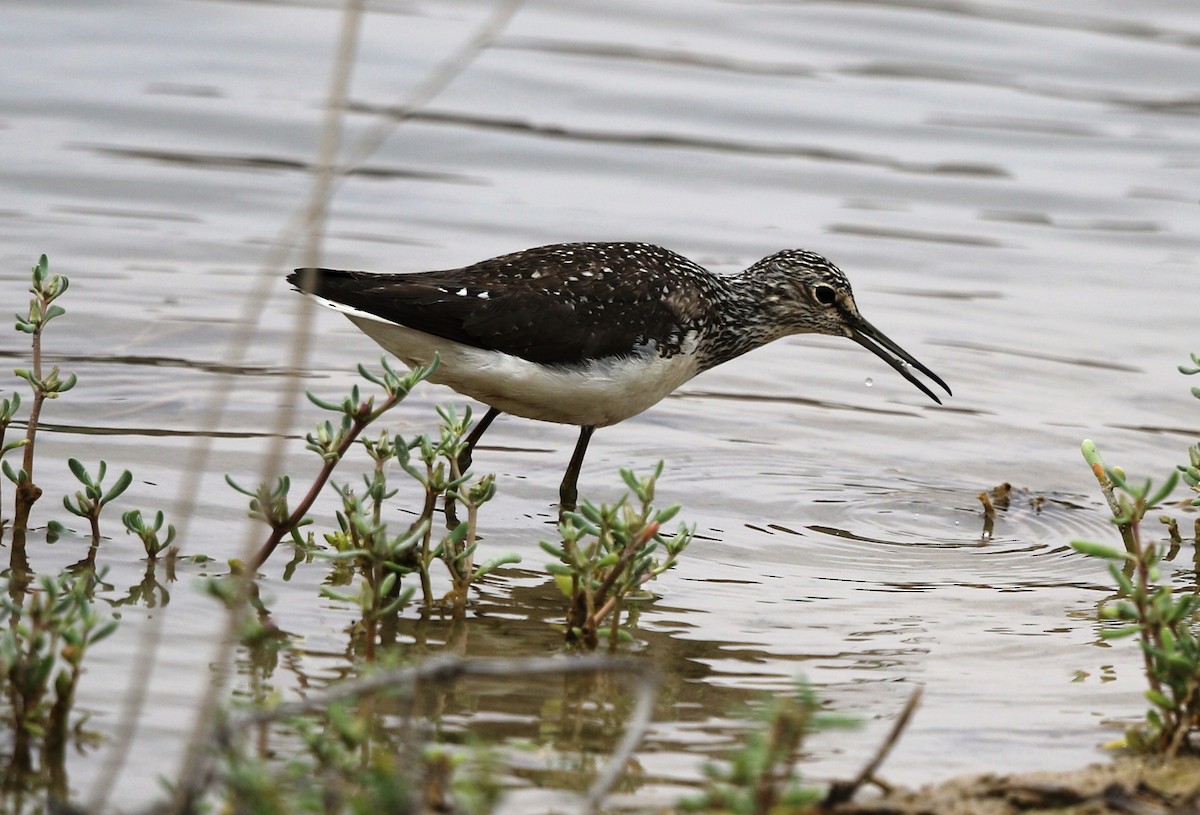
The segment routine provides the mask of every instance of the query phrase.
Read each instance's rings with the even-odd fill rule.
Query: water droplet
[[[865,386],[869,388],[873,386],[873,380],[870,376],[865,379]]]

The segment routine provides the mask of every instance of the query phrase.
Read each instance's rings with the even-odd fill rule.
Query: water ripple
[[[1115,533],[1106,513],[1081,496],[1014,490],[1006,506],[997,501],[997,514],[989,530],[980,504],[970,502],[960,489],[917,487],[899,492],[893,487],[882,494],[846,502],[840,509],[838,522],[811,524],[804,528],[817,536],[809,544],[820,548],[822,560],[854,560],[867,565],[857,570],[875,590],[924,591],[947,585],[1007,591],[1029,590],[1040,587],[1100,588],[1094,570],[1066,544],[1075,539],[1112,540]],[[914,572],[914,567],[921,575],[897,580],[894,575]]]
[[[481,130],[498,131],[549,139],[683,149],[752,155],[762,157],[803,158],[815,161],[844,163],[879,167],[912,174],[992,178],[1007,178],[1009,172],[994,164],[978,162],[923,162],[905,161],[888,156],[814,145],[758,142],[682,133],[605,130],[555,124],[540,124],[522,119],[444,110],[410,111],[353,100],[347,106],[353,112],[402,116],[408,120]]]

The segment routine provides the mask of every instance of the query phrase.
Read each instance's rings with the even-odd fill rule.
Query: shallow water
[[[1104,571],[1065,548],[1076,537],[1115,539],[1077,444],[1087,436],[1132,474],[1162,476],[1195,438],[1198,406],[1175,369],[1196,347],[1197,186],[1200,181],[1200,14],[1192,3],[1077,2],[1063,11],[1019,2],[524,3],[496,42],[337,188],[324,250],[328,265],[389,271],[447,268],[545,242],[646,239],[721,271],[734,271],[777,249],[797,245],[825,253],[849,274],[865,315],[942,376],[956,393],[940,408],[854,344],[827,338],[789,338],[700,377],[646,414],[595,435],[580,489],[597,500],[619,495],[618,469],[667,461],[659,496],[682,505],[701,536],[637,622],[638,650],[668,671],[656,721],[620,803],[645,807],[698,780],[699,755],[736,744],[740,707],[805,675],[833,708],[862,716],[864,729],[815,738],[811,774],[827,778],[856,772],[915,686],[926,689],[921,709],[883,771],[889,780],[914,784],[968,771],[1075,767],[1099,758],[1111,724],[1141,716],[1140,662],[1132,643],[1100,644],[1093,609],[1108,593]],[[196,581],[241,551],[242,509],[221,478],[256,479],[300,302],[273,268],[265,299],[254,303],[259,265],[305,197],[340,9],[333,4],[156,1],[54,6],[4,1],[0,39],[9,65],[0,80],[0,279],[10,311],[23,307],[27,268],[41,251],[73,282],[47,351],[82,384],[46,409],[38,523],[63,516],[54,494],[74,490],[65,455],[134,469],[130,505],[174,507],[188,449],[208,437],[214,450],[185,549],[211,555],[218,565],[181,564],[167,605],[122,604],[120,633],[95,651],[80,693],[94,729],[111,734],[145,620],[164,614],[165,632],[142,721],[114,799],[128,809],[157,795],[151,777],[174,774],[222,618]],[[470,626],[416,625],[409,635],[424,648],[484,655],[554,651],[557,598],[540,574],[540,548],[575,431],[504,417],[489,432],[475,465],[499,475],[499,495],[482,516],[489,551],[518,551],[525,563],[484,586]],[[358,139],[475,31],[492,9],[483,3],[388,3],[366,17],[345,135]],[[351,610],[316,595],[325,570],[303,567],[286,583],[279,555],[262,582],[278,624],[298,637],[298,652],[268,682],[288,692],[344,675]],[[473,685],[446,704],[446,727],[537,739],[544,697]],[[337,314],[319,314],[305,384],[326,396],[342,392],[379,350]],[[512,812],[552,806],[572,757],[569,739],[559,755],[538,753],[514,765]],[[100,558],[112,567],[106,599],[116,605],[144,576],[139,550],[111,517]],[[433,386],[417,390],[395,418],[404,434],[432,429],[433,406],[454,396]],[[987,539],[976,494],[1007,480],[1020,490]],[[33,555],[46,570],[79,559],[83,543],[67,540]],[[93,754],[72,759],[72,787],[85,794],[101,769]],[[214,434],[203,411],[214,388],[230,389],[230,406]],[[24,364],[24,337],[0,333],[0,355],[10,367]],[[250,345],[228,347],[243,310],[262,321]],[[288,448],[293,473],[313,468],[297,439]],[[294,434],[319,418],[305,402]]]

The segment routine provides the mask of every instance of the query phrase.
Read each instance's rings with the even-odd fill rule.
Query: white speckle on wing
[[[455,293],[459,296],[467,296],[468,292],[467,288],[463,287]]]
[[[482,291],[477,294],[478,299],[489,299],[491,294],[487,291]]]
[[[542,277],[542,272],[534,270],[530,275],[530,279],[538,279]]]
[[[386,319],[348,305],[333,301],[315,294],[309,294],[313,301],[322,306],[346,315],[355,321],[356,325],[360,325],[359,320],[373,321],[386,323],[390,325],[392,323]]]

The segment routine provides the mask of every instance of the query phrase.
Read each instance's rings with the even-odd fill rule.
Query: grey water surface
[[[544,242],[636,239],[664,245],[722,273],[788,246],[823,252],[849,274],[863,314],[947,380],[955,394],[940,408],[855,344],[831,338],[789,338],[700,377],[645,414],[596,434],[579,486],[597,501],[617,498],[622,466],[646,472],[662,458],[661,503],[681,503],[699,538],[638,617],[634,648],[668,672],[656,719],[618,803],[636,808],[666,802],[700,778],[700,762],[739,743],[738,710],[803,675],[834,710],[861,716],[864,728],[814,738],[809,775],[847,777],[865,761],[915,687],[924,687],[924,703],[882,774],[915,785],[965,772],[1081,767],[1145,707],[1136,646],[1100,642],[1094,608],[1110,594],[1102,568],[1067,549],[1073,538],[1117,541],[1078,445],[1087,436],[1131,474],[1161,478],[1195,440],[1200,407],[1174,367],[1199,349],[1200,7],[1189,1],[879,0],[875,2],[529,2],[447,88],[403,123],[335,191],[324,249],[326,265],[384,271],[449,268]],[[10,313],[24,308],[28,268],[42,251],[71,281],[66,316],[47,331],[47,354],[81,378],[77,389],[46,407],[38,524],[56,518],[81,531],[56,498],[75,489],[65,456],[134,470],[127,506],[174,508],[191,445],[210,438],[214,451],[183,549],[215,561],[178,564],[175,581],[143,594],[140,544],[109,518],[99,560],[111,567],[100,595],[123,619],[118,634],[93,652],[79,694],[92,730],[111,737],[128,683],[149,677],[149,697],[113,800],[128,810],[160,794],[152,779],[176,773],[224,619],[199,582],[243,551],[245,503],[222,480],[258,478],[302,301],[263,260],[305,202],[341,11],[336,3],[168,1],[66,3],[0,2],[0,301]],[[498,473],[499,497],[483,511],[484,550],[518,552],[524,563],[483,586],[468,626],[413,625],[414,653],[541,654],[557,648],[558,597],[541,570],[558,484],[576,434],[569,428],[501,418],[475,456],[478,470]],[[493,13],[489,3],[414,1],[373,4],[364,21],[344,136],[354,142],[438,69]],[[347,641],[355,610],[317,594],[327,569],[310,563],[285,582],[282,552],[263,569],[262,594],[296,648],[264,680],[289,697],[351,672]],[[537,741],[551,712],[539,688],[463,690],[444,710],[446,728]],[[318,313],[304,384],[327,397],[341,394],[381,352],[338,314]],[[580,759],[547,749],[511,758],[512,812],[561,804],[555,770]],[[399,433],[432,431],[435,404],[464,401],[448,390],[422,386],[394,416]],[[317,467],[299,437],[323,415],[301,399],[287,461],[298,482]],[[987,537],[977,494],[1005,481],[1018,491]],[[105,742],[70,760],[72,788],[84,795],[100,774]],[[35,567],[52,570],[82,557],[82,537],[32,551]],[[161,614],[165,632],[152,672],[135,660],[141,631]],[[26,336],[0,331],[5,367],[26,364]],[[214,429],[204,413],[214,389],[228,389],[229,406]],[[245,696],[261,670],[241,660],[233,686]],[[251,342],[231,347],[244,314],[259,321]],[[1175,560],[1185,579],[1193,554],[1187,546]]]

